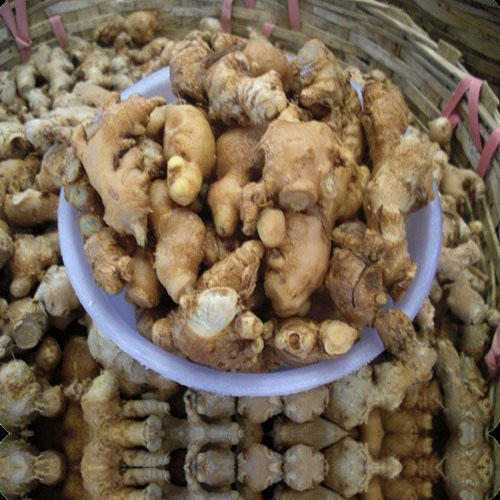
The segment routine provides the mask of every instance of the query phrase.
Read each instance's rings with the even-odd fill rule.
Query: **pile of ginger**
[[[180,102],[167,109],[157,101],[142,132],[139,124],[114,160],[145,185],[150,205],[145,233],[139,218],[132,219],[134,235],[122,235],[106,221],[103,201],[70,144],[74,126],[92,121],[99,108],[117,104],[118,91],[170,60],[174,43],[154,34],[155,18],[148,12],[125,17],[117,16],[95,30],[95,44],[72,38],[67,52],[41,45],[29,63],[0,74],[0,420],[13,435],[0,445],[0,490],[8,498],[190,498],[301,499],[486,498],[492,481],[491,445],[484,436],[492,420],[481,362],[499,318],[491,298],[485,300],[489,279],[480,222],[469,220],[468,191],[483,197],[484,184],[472,171],[459,169],[447,162],[451,125],[441,119],[430,124],[431,149],[433,169],[443,211],[443,246],[438,273],[429,296],[416,319],[417,336],[403,315],[379,313],[383,289],[396,298],[413,272],[401,238],[404,219],[381,186],[390,177],[392,193],[398,187],[397,164],[372,144],[383,144],[409,160],[419,141],[398,140],[410,116],[398,91],[377,70],[364,76],[353,70],[350,76],[365,85],[364,110],[346,82],[343,67],[318,43],[309,42],[294,61],[253,71],[239,89],[236,107],[210,102],[219,95],[214,79],[232,60],[212,72],[209,95],[204,73],[177,74]],[[228,398],[184,388],[141,367],[109,341],[85,317],[62,264],[55,224],[58,191],[63,183],[70,200],[82,211],[81,230],[87,240],[104,228],[104,242],[90,249],[111,267],[98,267],[110,285],[124,288],[137,308],[138,328],[149,337],[157,334],[165,347],[183,355],[178,333],[169,337],[173,324],[191,321],[187,339],[194,341],[199,356],[207,356],[197,323],[170,295],[177,293],[198,314],[215,299],[240,309],[229,327],[214,322],[225,343],[229,334],[246,331],[250,338],[228,339],[237,359],[230,358],[225,369],[233,369],[238,360],[246,365],[261,343],[254,332],[263,324],[261,362],[266,365],[307,363],[322,358],[351,332],[340,325],[375,325],[391,353],[339,381],[298,395],[269,398]],[[292,165],[300,154],[279,146],[279,125],[272,116],[253,126],[274,109],[289,124],[326,123],[341,145],[335,151],[333,173],[326,168],[323,137],[314,135],[316,156],[305,158],[319,169],[311,181],[296,168],[291,181],[276,171],[276,158],[286,154]],[[193,106],[210,125],[195,132],[214,139],[215,167],[206,167],[173,144],[168,155],[164,146],[166,122],[171,132]],[[205,21],[176,48],[180,54],[205,44],[215,54],[230,37],[213,33],[217,23]],[[161,269],[172,287],[166,288],[153,265],[160,234],[180,233],[161,241],[177,250],[162,253]],[[272,92],[274,73],[257,80],[259,96],[248,106],[251,84],[272,69],[279,73],[287,102],[283,111],[281,94]],[[185,252],[199,236],[203,232],[203,259],[189,277],[191,255]],[[277,50],[264,41],[237,39],[238,51],[253,60],[255,47]],[[305,252],[313,252],[317,262],[327,253],[326,275],[312,294],[318,274]],[[337,186],[346,186],[348,203],[335,197]],[[413,183],[429,164],[415,162]],[[363,201],[368,198],[380,228],[369,217]],[[401,114],[382,104],[386,98],[399,103]],[[285,132],[300,141],[302,134],[291,127]],[[218,310],[202,326],[222,317]],[[268,130],[273,142],[259,143]],[[178,217],[194,227],[183,230]],[[318,234],[330,234],[318,247]],[[339,82],[332,95],[331,80]],[[145,246],[136,243],[145,234]],[[295,265],[281,266],[285,258]]]
[[[424,133],[411,126],[412,115],[399,89],[378,70],[366,76],[344,67],[320,40],[309,40],[291,60],[267,40],[256,35],[248,39],[221,32],[210,23],[205,31],[195,31],[173,45],[170,58],[171,86],[178,100],[167,104],[162,98],[133,95],[126,101],[110,100],[96,120],[78,125],[73,132],[64,179],[66,198],[81,211],[80,228],[85,240],[85,252],[98,285],[111,295],[126,290],[127,299],[136,307],[139,332],[163,349],[201,364],[224,370],[259,372],[282,366],[298,366],[336,357],[350,350],[364,328],[373,326],[390,297],[396,302],[404,296],[417,271],[409,254],[406,237],[406,216],[434,199],[433,182],[446,178],[447,155]],[[363,87],[362,100],[350,82],[355,77]]]

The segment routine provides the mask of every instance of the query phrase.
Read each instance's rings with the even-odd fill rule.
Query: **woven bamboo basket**
[[[398,2],[421,21],[420,26],[401,8],[374,0],[300,0],[300,30],[291,30],[286,0],[258,0],[254,2],[235,0],[232,6],[232,32],[239,35],[246,35],[249,27],[260,31],[264,23],[273,23],[271,40],[291,52],[296,52],[308,38],[320,38],[345,64],[358,66],[363,72],[378,68],[390,76],[403,92],[418,124],[426,130],[428,121],[438,116],[460,81],[468,72],[461,60],[488,78],[498,76],[498,48],[500,14],[488,8],[489,0],[464,1],[444,0],[438,3],[431,0],[403,0]],[[95,26],[117,13],[125,13],[137,10],[155,10],[159,24],[158,35],[178,39],[197,27],[200,18],[206,16],[221,17],[223,0],[29,0],[28,5],[30,35],[34,46],[40,42],[57,43],[48,17],[59,15],[68,34],[90,39]],[[500,154],[497,150],[486,176],[487,196],[467,205],[468,218],[481,220],[484,228],[484,257],[481,270],[491,277],[487,300],[492,305],[499,306],[497,290],[500,276],[500,251],[498,240],[500,221]],[[463,168],[476,168],[480,155],[472,139],[469,125],[467,99],[463,98],[458,109],[462,118],[456,129],[452,146],[452,162]],[[483,81],[479,105],[480,136],[484,145],[494,129],[500,126],[499,99],[488,82]],[[0,68],[8,69],[20,62],[19,54],[10,34],[4,25],[0,25]],[[495,421],[500,421],[500,383],[491,386],[491,397],[496,406]],[[435,42],[421,26],[425,27],[440,40]],[[496,477],[496,489],[500,488],[500,477]],[[459,44],[460,50],[446,40]]]
[[[500,10],[493,0],[442,0],[438,2],[431,0],[397,0],[390,2],[412,10],[413,18],[435,39],[441,38],[453,44],[462,51],[466,66],[475,74],[489,80],[498,94],[500,90],[500,75],[498,69],[500,54],[497,48],[500,42]]]

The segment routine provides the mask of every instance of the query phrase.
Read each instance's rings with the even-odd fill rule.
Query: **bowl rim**
[[[305,391],[332,382],[353,372],[375,359],[385,349],[376,331],[372,328],[364,330],[360,338],[347,353],[335,359],[304,366],[281,369],[267,373],[224,372],[197,364],[165,351],[142,336],[117,313],[103,290],[97,287],[87,261],[83,255],[83,240],[80,234],[76,209],[67,202],[62,188],[60,195],[58,210],[58,225],[61,253],[72,286],[83,307],[100,329],[119,347],[143,366],[188,387],[231,396],[278,396]],[[435,199],[421,210],[428,210],[427,218],[429,222],[427,229],[429,236],[425,253],[426,271],[418,272],[409,291],[400,303],[390,306],[400,309],[413,319],[427,296],[438,265],[441,243],[441,212],[437,187],[434,182]],[[122,99],[126,99],[135,92],[147,93],[149,86],[170,75],[168,66],[149,75],[122,93]]]

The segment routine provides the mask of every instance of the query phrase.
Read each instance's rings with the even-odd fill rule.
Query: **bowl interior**
[[[100,329],[107,335],[123,350],[147,368],[187,386],[202,390],[235,396],[262,396],[283,395],[307,390],[336,380],[362,367],[383,352],[384,347],[375,329],[365,329],[361,337],[349,352],[339,358],[302,367],[281,369],[270,373],[260,374],[222,372],[181,359],[163,350],[141,336],[137,331],[133,307],[125,300],[124,295],[110,296],[103,292],[96,284],[83,250],[83,241],[79,231],[77,211],[67,202],[62,191],[59,201],[58,223],[61,252],[72,285],[81,303]],[[411,318],[415,317],[429,291],[438,263],[441,240],[441,213],[437,195],[432,203],[410,216],[407,227],[407,233],[410,254],[417,264],[417,274],[403,300],[397,304],[388,305],[402,310]],[[171,91],[169,68],[163,68],[140,81],[122,93],[122,100],[136,92],[149,97],[161,95],[171,102],[175,98]]]

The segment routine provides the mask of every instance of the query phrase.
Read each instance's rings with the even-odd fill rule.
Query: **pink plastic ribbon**
[[[59,44],[63,49],[67,47],[68,41],[67,34],[60,16],[57,15],[49,17],[49,20],[52,26],[54,33]]]
[[[460,101],[466,92],[469,91],[468,99],[469,113],[469,123],[471,131],[471,135],[474,143],[479,151],[482,152],[483,148],[480,135],[479,124],[479,115],[478,111],[480,94],[482,84],[482,80],[476,78],[471,75],[466,75],[459,83],[455,91],[446,104],[442,114],[446,117],[453,118],[452,124],[455,123],[455,126],[458,123],[457,118],[452,115]]]
[[[299,0],[287,0],[289,21],[291,28],[295,31],[300,31],[301,27],[300,20],[300,11]]]
[[[232,8],[233,0],[223,0],[222,4],[221,17],[221,22],[224,32],[226,32],[230,33],[231,31],[231,26]]]
[[[492,345],[490,349],[484,358],[487,366],[490,378],[494,378],[500,370],[500,325],[499,325],[494,335]]]
[[[268,22],[264,22],[262,26],[262,34],[267,38],[269,38],[271,35],[275,27],[276,27],[275,24]]]
[[[21,58],[24,64],[28,61],[31,55],[31,46],[32,42],[29,35],[29,31],[26,1],[24,0],[15,0],[15,8],[16,12],[14,17],[11,6],[7,0],[0,8],[0,13],[5,23],[15,40],[17,46],[20,52]]]
[[[500,127],[497,127],[491,134],[487,141],[485,145],[479,162],[477,167],[476,172],[480,177],[484,177],[488,171],[492,160],[493,156],[500,145]]]

